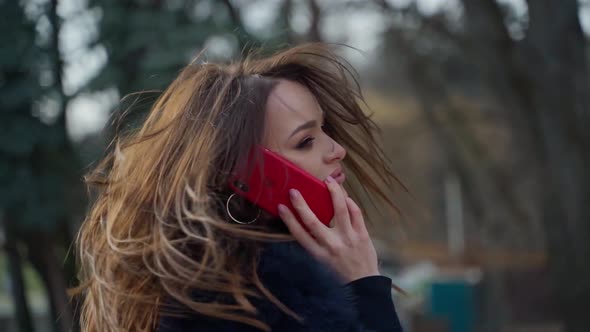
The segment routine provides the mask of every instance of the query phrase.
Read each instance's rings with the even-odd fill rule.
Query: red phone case
[[[278,204],[286,205],[298,218],[297,213],[291,203],[289,195],[289,189],[293,188],[299,191],[312,211],[323,224],[329,225],[334,213],[331,196],[326,184],[321,181],[283,157],[261,146],[263,166],[257,163],[254,167],[250,177],[239,175],[231,179],[229,184],[232,190],[265,210],[274,216],[278,216]]]

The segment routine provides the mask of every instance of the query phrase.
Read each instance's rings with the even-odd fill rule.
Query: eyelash
[[[296,148],[298,149],[302,149],[306,148],[311,147],[313,142],[316,139],[313,137],[306,137],[298,144]]]
[[[315,138],[310,136],[306,137],[295,147],[298,149],[303,149],[311,147]],[[321,127],[322,131],[324,131],[325,123],[322,123]]]

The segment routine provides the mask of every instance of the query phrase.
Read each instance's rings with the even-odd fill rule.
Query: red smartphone
[[[261,156],[253,167],[251,175],[239,174],[231,179],[229,185],[234,192],[242,196],[274,216],[278,216],[278,204],[285,205],[298,217],[289,197],[289,189],[293,188],[299,191],[310,208],[321,222],[328,226],[334,214],[333,205],[330,193],[325,183],[315,177],[280,155],[264,147],[258,147]]]

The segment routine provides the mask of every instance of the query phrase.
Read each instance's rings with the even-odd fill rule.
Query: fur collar
[[[278,331],[361,331],[357,313],[352,294],[342,283],[333,272],[317,261],[296,242],[289,242],[285,243],[271,243],[263,250],[259,267],[259,274],[263,283],[281,302],[304,318],[303,324],[296,322],[273,305],[267,302],[260,311],[266,321]]]
[[[261,281],[282,303],[302,317],[304,321],[300,323],[284,313],[267,299],[252,299],[253,303],[258,310],[259,314],[258,318],[272,327],[273,331],[286,332],[329,332],[333,331],[352,332],[370,332],[361,326],[352,293],[337,277],[331,270],[317,261],[296,242],[267,243],[261,254],[258,270]],[[231,321],[222,321],[198,315],[193,315],[185,318],[161,317],[158,330],[163,332],[178,331],[254,332],[259,330],[255,328]],[[194,294],[200,297],[204,294]]]

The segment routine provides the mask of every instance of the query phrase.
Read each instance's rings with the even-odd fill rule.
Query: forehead
[[[280,122],[305,121],[316,119],[322,112],[322,111],[314,95],[304,85],[294,82],[286,80],[281,80],[273,89],[269,96],[266,107],[266,118],[267,122],[274,122],[279,119]],[[300,123],[293,123],[294,127]]]

